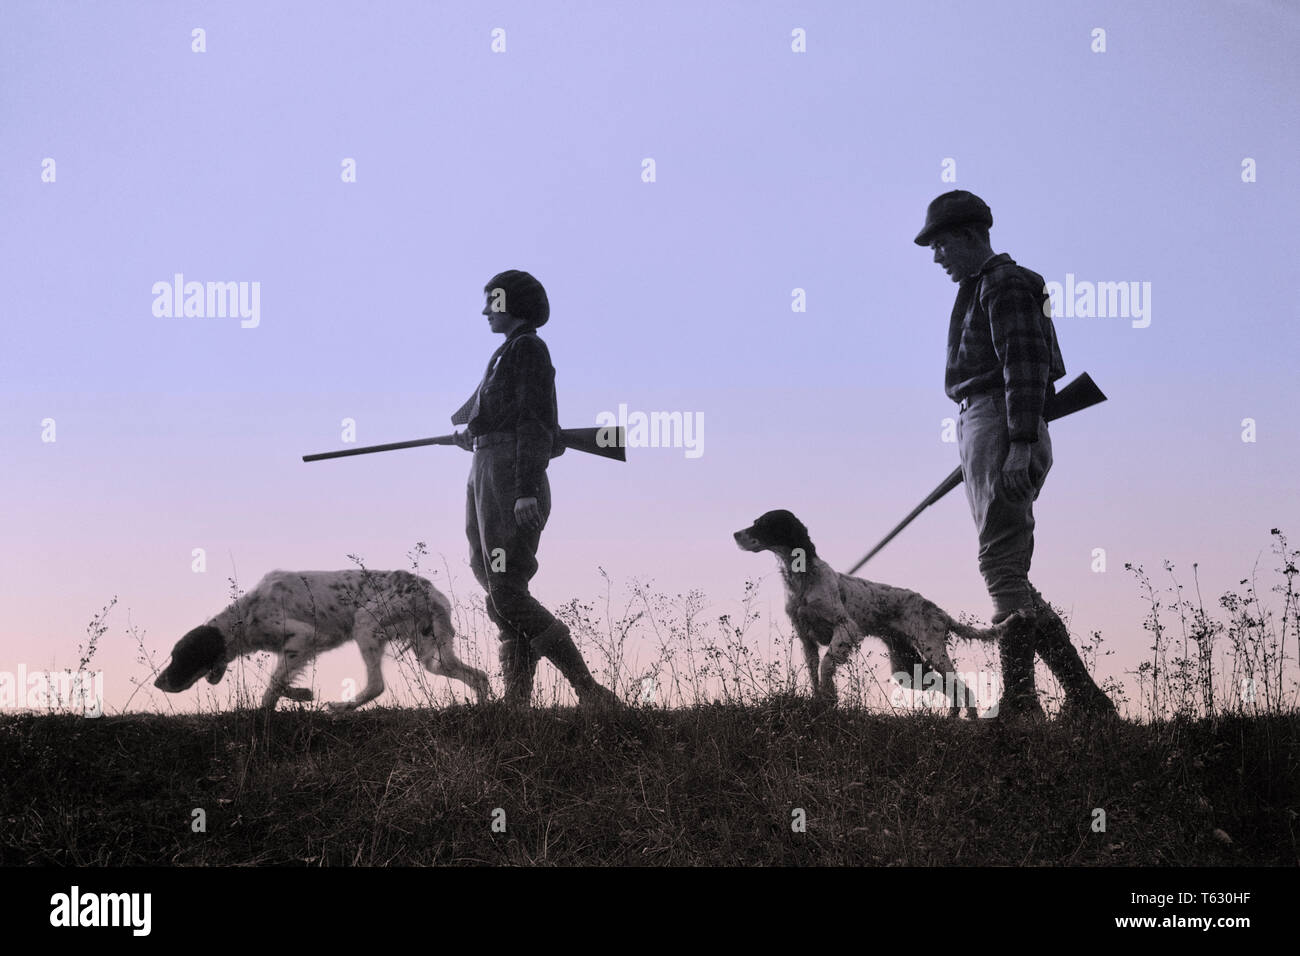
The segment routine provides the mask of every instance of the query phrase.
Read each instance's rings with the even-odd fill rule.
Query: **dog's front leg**
[[[383,644],[378,637],[370,618],[362,619],[362,612],[358,612],[358,623],[354,625],[353,636],[363,658],[367,674],[367,683],[355,698],[346,701],[328,702],[327,706],[331,711],[340,712],[352,710],[377,698],[385,688],[382,673]]]
[[[281,655],[278,660],[277,665],[271,676],[269,684],[261,699],[261,708],[269,710],[274,709],[280,697],[284,695],[287,688],[287,680],[290,669],[290,664],[287,656]]]
[[[835,625],[829,649],[820,662],[818,695],[827,702],[833,702],[838,698],[834,677],[836,669],[847,661],[848,657],[861,643],[862,635],[855,623],[846,618]]]
[[[286,635],[276,667],[271,676],[269,685],[262,699],[262,708],[273,709],[281,696],[295,701],[306,702],[314,699],[311,689],[291,686],[292,681],[301,671],[309,659],[304,649],[305,643],[310,640],[311,626],[300,622],[292,621],[283,623]]]
[[[313,692],[308,688],[290,686],[290,682],[300,668],[289,657],[282,657],[271,678],[270,683],[262,698],[261,706],[266,709],[274,709],[278,701],[282,697],[299,702],[309,702],[314,699]]]
[[[814,694],[818,692],[819,682],[820,655],[819,646],[815,639],[799,635],[806,664],[808,668]]]

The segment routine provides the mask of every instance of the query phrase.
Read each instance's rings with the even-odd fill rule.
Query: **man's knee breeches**
[[[1037,498],[1052,464],[1051,441],[1046,421],[1040,419],[1038,440],[1030,445],[1029,475],[1033,486],[1032,498],[1017,503],[1007,496],[1001,481],[1001,473],[1010,445],[1006,422],[1005,399],[1001,392],[995,391],[975,396],[960,414],[958,421],[958,440],[965,490],[979,538],[979,567],[994,604],[995,619],[1031,603],[1032,593],[1028,578],[1034,544],[1033,500]]]

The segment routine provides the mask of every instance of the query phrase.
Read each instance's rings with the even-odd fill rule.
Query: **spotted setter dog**
[[[954,668],[948,653],[949,634],[965,639],[996,642],[1000,633],[997,628],[980,629],[961,623],[916,592],[841,574],[819,558],[805,526],[788,510],[767,511],[753,525],[733,534],[738,547],[751,552],[770,551],[778,557],[787,597],[786,610],[800,640],[815,692],[826,701],[836,700],[835,671],[868,635],[879,639],[886,645],[894,673],[912,674],[918,665],[924,674],[937,673],[954,691],[949,712],[955,717],[964,707],[969,718],[977,716],[977,709]],[[820,647],[829,647],[822,657]]]
[[[486,674],[461,662],[455,653],[449,602],[428,580],[404,571],[349,570],[292,572],[275,570],[266,575],[253,589],[201,626],[186,633],[173,648],[169,664],[154,685],[169,694],[186,690],[204,675],[212,685],[220,681],[230,661],[256,651],[274,652],[279,658],[261,702],[264,708],[273,708],[281,696],[305,702],[314,697],[310,689],[290,686],[294,678],[321,652],[355,641],[368,671],[366,687],[352,700],[326,703],[331,710],[351,710],[376,698],[385,690],[381,666],[385,646],[394,641],[412,644],[421,663],[430,672],[463,681],[475,690],[480,703],[488,698],[491,689]]]

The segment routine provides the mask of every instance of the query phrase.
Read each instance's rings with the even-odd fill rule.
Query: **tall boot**
[[[999,649],[1004,687],[998,710],[999,719],[1013,719],[1020,717],[1043,719],[1045,715],[1036,691],[1034,676],[1035,631],[1033,619],[1018,611],[1005,620],[999,644]]]
[[[505,686],[505,701],[514,706],[527,707],[531,702],[534,676],[537,659],[526,642],[513,638],[502,638],[499,648],[499,655]]]
[[[1115,707],[1106,694],[1096,685],[1071,641],[1067,627],[1058,615],[1039,595],[1035,595],[1036,624],[1035,642],[1038,651],[1064,690],[1066,696],[1061,712],[1061,719],[1077,719],[1083,717],[1116,717]]]
[[[574,643],[569,628],[557,620],[543,632],[532,639],[530,648],[535,656],[548,658],[574,688],[582,705],[617,706],[621,703],[613,692],[598,684],[590,672],[579,650]]]

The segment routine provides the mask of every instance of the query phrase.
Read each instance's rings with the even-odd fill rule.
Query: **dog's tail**
[[[967,640],[992,643],[998,641],[1002,635],[1004,629],[998,625],[985,628],[977,628],[954,619],[949,616],[947,622],[948,630],[956,637]]]

